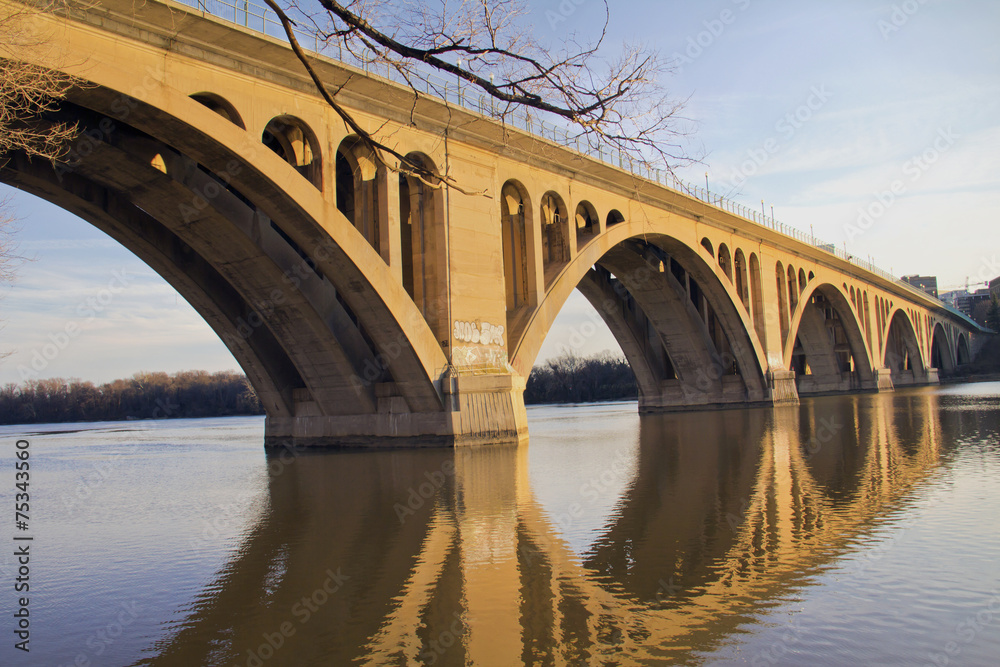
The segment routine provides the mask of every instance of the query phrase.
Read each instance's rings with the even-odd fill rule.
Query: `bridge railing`
[[[896,278],[889,272],[864,259],[848,253],[846,249],[779,221],[762,210],[758,211],[722,195],[684,181],[668,170],[653,168],[645,161],[637,159],[616,147],[595,143],[593,139],[542,119],[525,107],[501,108],[501,103],[493,97],[479,93],[474,87],[459,80],[450,80],[440,74],[423,72],[409,80],[388,65],[379,66],[355,56],[338,42],[330,43],[320,39],[316,32],[296,30],[296,35],[303,47],[362,71],[368,76],[384,79],[413,88],[420,92],[492,118],[503,116],[502,121],[535,136],[561,145],[600,161],[694,198],[786,236],[821,249],[921,296],[935,298],[924,291]],[[173,0],[179,3],[198,9],[212,16],[261,33],[284,40],[286,36],[276,16],[264,5],[242,0]],[[940,306],[972,322],[964,313],[939,301]]]

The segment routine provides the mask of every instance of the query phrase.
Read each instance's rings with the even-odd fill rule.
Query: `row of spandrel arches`
[[[751,252],[748,257],[740,247],[732,254],[726,243],[720,243],[717,253],[708,237],[702,239],[701,244],[716,260],[720,269],[734,288],[740,301],[750,318],[759,340],[763,343],[765,339],[764,304],[762,289],[760,262],[756,254]]]
[[[443,316],[444,248],[441,193],[433,175],[438,173],[436,166],[425,154],[413,153],[406,156],[410,162],[422,168],[430,177],[421,178],[388,170],[357,136],[348,136],[339,144],[332,163],[333,196],[337,207],[387,265],[391,267],[434,331],[443,335],[448,328]],[[261,134],[261,143],[289,164],[319,191],[327,192],[330,175],[324,172],[324,158],[317,135],[303,120],[290,115],[281,115],[269,120]],[[236,109],[224,99],[211,93],[197,93],[190,97],[241,128],[247,127]],[[398,220],[398,225],[389,225],[390,219]]]
[[[576,249],[581,249],[600,234],[601,228],[600,218],[594,206],[588,201],[579,201],[571,218],[564,200],[558,193],[551,191],[545,192],[537,204],[533,205],[525,187],[517,181],[510,180],[505,183],[501,191],[501,226],[507,310],[510,316],[524,306],[536,304],[539,297],[534,286],[537,272],[535,260],[536,253],[541,256],[541,265],[543,288],[550,286],[561,270],[571,259],[570,239],[572,234]],[[623,222],[625,217],[617,210],[611,210],[606,217],[606,227]],[[535,235],[536,225],[541,234]]]
[[[324,189],[323,159],[320,143],[314,131],[302,120],[292,115],[280,115],[271,119],[266,125],[261,136],[261,143],[294,167],[299,173],[321,191]],[[226,119],[241,129],[246,129],[246,124],[234,105],[221,96],[208,92],[199,92],[189,97]]]
[[[414,152],[405,156],[408,162],[419,167],[423,176],[389,170],[357,136],[349,136],[339,145],[335,159],[335,195],[337,207],[392,270],[440,340],[444,339],[447,329],[445,318],[445,273],[446,255],[443,220],[444,208],[442,189],[435,175],[439,173],[435,164],[427,155]]]

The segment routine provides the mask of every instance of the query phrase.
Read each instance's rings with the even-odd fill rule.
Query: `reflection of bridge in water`
[[[968,359],[975,324],[928,295],[791,230],[766,224],[726,201],[695,196],[668,178],[629,172],[625,154],[614,165],[521,128],[502,124],[453,101],[427,96],[329,59],[318,58],[316,68],[361,125],[435,174],[447,174],[472,195],[401,174],[375,159],[320,97],[285,43],[174,2],[114,0],[86,2],[53,3],[32,22],[52,48],[26,50],[23,58],[81,79],[57,112],[31,121],[40,132],[56,121],[78,123],[82,133],[63,163],[38,162],[16,154],[0,168],[0,179],[77,214],[119,241],[169,281],[218,334],[246,372],[266,411],[268,443],[397,444],[509,442],[526,436],[523,384],[551,327],[570,294],[579,288],[605,320],[635,371],[642,411],[787,404],[806,394],[892,390],[894,386],[931,383]],[[246,6],[231,1],[207,4],[247,17]]]
[[[535,499],[529,479],[526,447],[339,454],[271,458],[270,504],[217,579],[207,586],[169,637],[151,649],[159,654],[142,664],[246,664],[251,655],[274,655],[269,664],[606,664],[683,660],[718,646],[742,624],[752,623],[760,605],[789,594],[844,553],[935,466],[943,446],[941,414],[934,394],[908,394],[813,401],[799,408],[727,412],[710,421],[682,414],[642,417],[634,476],[596,540],[581,554],[574,554]]]

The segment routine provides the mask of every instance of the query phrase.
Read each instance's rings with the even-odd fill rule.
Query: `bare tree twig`
[[[582,45],[571,39],[556,48],[536,42],[525,20],[529,13],[523,0],[316,0],[320,8],[309,12],[308,3],[286,0],[284,10],[276,0],[264,0],[280,19],[290,43],[329,103],[332,99],[295,39],[293,25],[350,55],[358,63],[394,70],[415,92],[441,86],[434,73],[452,76],[500,104],[483,111],[506,123],[519,111],[533,111],[559,119],[571,129],[568,138],[584,142],[589,149],[622,153],[630,162],[672,173],[676,167],[697,161],[686,154],[680,139],[687,134],[681,114],[686,100],[673,100],[660,83],[673,70],[653,50],[627,45],[612,59],[604,58],[609,11],[605,0],[605,23],[591,45]],[[346,118],[343,106],[331,104],[365,143],[397,159],[401,158]],[[414,166],[401,162],[404,170]]]
[[[400,171],[414,176],[429,186],[437,188],[445,184],[465,194],[483,196],[484,192],[470,192],[465,190],[446,174],[442,175],[431,171],[422,165],[412,160],[385,144],[376,140],[372,134],[363,129],[351,115],[335,99],[335,94],[331,94],[317,73],[295,36],[292,22],[285,12],[271,0],[265,0],[266,4],[275,12],[281,23],[293,52],[303,65],[325,101],[344,121],[348,128],[352,130],[379,161],[388,168]],[[385,161],[383,154],[387,154],[398,160],[398,166],[394,166]]]

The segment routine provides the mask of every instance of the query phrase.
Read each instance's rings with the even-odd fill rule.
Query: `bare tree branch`
[[[446,174],[442,175],[431,171],[419,163],[412,160],[385,144],[375,139],[373,135],[362,128],[357,122],[335,99],[335,94],[331,94],[318,75],[299,43],[294,33],[293,23],[284,11],[271,0],[263,0],[275,12],[281,23],[293,52],[303,65],[327,104],[342,118],[347,126],[359,137],[363,144],[371,150],[376,159],[388,168],[412,175],[431,187],[437,188],[445,184],[465,194],[483,195],[485,192],[470,192],[465,190]],[[392,165],[385,161],[383,154],[387,154],[399,161],[397,165]]]
[[[486,112],[506,123],[515,113],[532,111],[553,117],[568,126],[572,139],[581,140],[591,149],[620,151],[636,164],[673,172],[676,167],[697,161],[687,155],[680,141],[686,133],[681,113],[685,100],[670,99],[661,83],[673,70],[653,50],[626,44],[613,60],[604,57],[609,9],[605,0],[605,23],[591,45],[583,45],[571,40],[554,48],[535,40],[524,0],[315,0],[319,7],[308,7],[312,3],[287,1],[282,9],[276,0],[264,0],[280,19],[290,42],[295,40],[292,25],[308,32],[360,64],[386,68],[397,73],[415,91],[440,89],[442,74],[462,82],[496,102]],[[399,159],[344,115],[350,115],[324,92],[327,101],[369,147],[378,148]],[[326,91],[301,48],[293,43],[293,48],[321,92]]]
[[[31,158],[38,158],[54,161],[64,157],[77,133],[76,126],[63,123],[49,123],[42,127],[28,121],[57,109],[59,102],[74,84],[74,80],[65,74],[25,62],[22,58],[26,52],[45,47],[45,40],[34,33],[30,26],[30,17],[40,11],[34,7],[5,5],[0,10],[0,167],[4,162],[4,155],[18,150]],[[10,198],[0,199],[0,283],[12,283],[19,263],[26,260],[18,251],[15,238],[17,220]],[[0,359],[8,354],[0,353]]]
[[[44,41],[31,30],[28,18],[39,10],[27,7],[16,8],[5,4],[0,19],[0,156],[10,151],[20,150],[31,156],[55,161],[64,155],[76,133],[76,127],[64,124],[49,126],[42,132],[24,121],[55,110],[74,82],[68,75],[25,62],[21,58],[25,52],[42,47]]]

